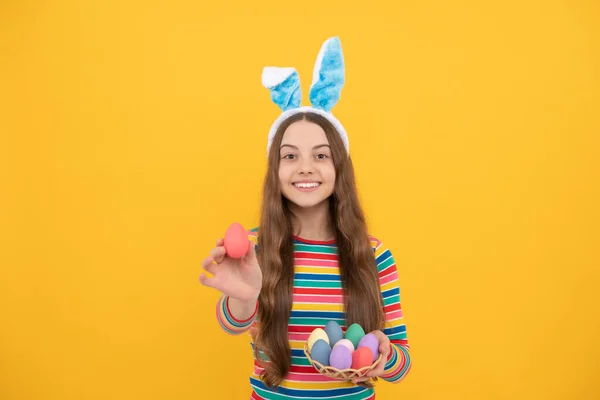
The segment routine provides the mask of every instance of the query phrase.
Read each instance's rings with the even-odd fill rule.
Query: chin
[[[293,203],[297,206],[303,208],[310,208],[315,207],[320,205],[324,202],[328,202],[329,196],[324,197],[320,196],[318,198],[314,198],[299,196],[290,196],[284,194],[284,197],[289,201]]]
[[[299,207],[304,208],[311,208],[319,205],[323,202],[327,200],[328,199],[323,199],[319,201],[310,201],[298,199],[290,199],[291,203],[292,202]]]

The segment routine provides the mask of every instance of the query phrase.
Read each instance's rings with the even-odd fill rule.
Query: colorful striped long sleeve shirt
[[[321,375],[309,362],[303,351],[304,344],[313,330],[319,327],[323,328],[329,320],[337,321],[345,333],[346,327],[342,291],[335,241],[315,241],[294,237],[294,278],[293,301],[288,330],[288,336],[292,354],[291,370],[276,390],[269,389],[259,378],[262,369],[255,358],[254,363],[254,370],[250,377],[250,383],[252,391],[250,398],[255,400],[268,399],[301,399],[370,400],[375,399],[374,388],[367,388],[348,382],[340,381]],[[390,340],[391,350],[385,362],[384,373],[378,378],[393,383],[398,383],[409,373],[411,366],[410,352],[400,299],[400,288],[396,264],[390,251],[377,238],[370,236],[371,242],[376,260],[386,319],[386,323],[382,331]],[[228,306],[228,296],[222,295],[217,303],[216,314],[219,323],[224,331],[232,335],[238,335],[248,331],[252,325],[258,323],[257,318],[258,304],[253,315],[245,320],[239,320],[233,317]],[[258,228],[249,231],[249,236],[256,246]],[[250,340],[251,348],[255,345]]]

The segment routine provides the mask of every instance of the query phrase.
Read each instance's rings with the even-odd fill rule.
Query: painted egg
[[[249,248],[250,243],[247,232],[240,223],[234,223],[229,226],[224,236],[224,245],[227,255],[233,258],[240,258],[246,254]]]
[[[346,346],[342,345],[336,345],[332,350],[330,356],[330,364],[331,366],[341,370],[346,369],[351,367],[352,363],[352,353]]]
[[[351,325],[350,325],[347,330],[345,336],[345,338],[351,341],[354,346],[355,350],[357,348],[358,344],[360,341],[365,335],[365,333],[363,329],[359,324],[355,323]]]
[[[360,341],[357,348],[368,347],[371,351],[373,355],[373,359],[372,362],[373,362],[378,358],[379,354],[379,343],[376,336],[374,334],[370,333],[366,335],[360,340]]]
[[[351,367],[354,369],[358,369],[369,366],[372,364],[373,355],[371,351],[368,347],[361,347],[352,353],[352,363]]]
[[[312,359],[319,362],[324,366],[328,366],[330,357],[331,349],[330,345],[326,341],[322,339],[318,339],[314,344],[310,353]]]
[[[350,352],[353,352],[355,349],[353,344],[350,340],[346,339],[340,339],[334,346],[334,348],[338,346],[343,346],[347,348]]]
[[[325,327],[325,329],[324,329],[327,334],[329,338],[329,343],[332,348],[339,340],[343,339],[343,332],[340,326],[337,322],[333,321],[329,321]]]
[[[315,328],[317,329],[313,330],[309,337],[307,341],[308,349],[309,353],[313,354],[312,353],[312,348],[316,341],[320,339],[324,340],[329,346],[329,339],[325,331],[321,328]]]

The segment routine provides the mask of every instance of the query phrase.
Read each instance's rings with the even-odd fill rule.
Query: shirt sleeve
[[[385,364],[384,371],[380,378],[386,381],[394,383],[398,383],[406,377],[410,370],[411,366],[410,347],[408,343],[405,323],[400,298],[400,288],[397,270],[394,258],[389,249],[382,243],[375,238],[375,254],[384,306],[384,312],[386,317],[386,321],[383,332],[390,340],[390,344],[391,350],[386,360],[382,360]]]
[[[252,315],[248,319],[240,320],[235,318],[231,313],[229,307],[229,296],[222,294],[217,303],[216,312],[217,319],[222,329],[227,333],[231,335],[239,335],[249,330],[257,315],[258,307],[258,301]]]
[[[248,318],[243,320],[237,319],[232,315],[229,306],[229,296],[222,294],[217,302],[216,309],[216,317],[219,324],[225,332],[231,335],[239,335],[249,330],[257,317],[259,303],[257,300],[255,309],[252,315]],[[257,228],[248,231],[249,240],[255,245],[255,250],[257,247]]]

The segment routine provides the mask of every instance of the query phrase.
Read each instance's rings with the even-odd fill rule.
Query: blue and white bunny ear
[[[299,76],[295,68],[264,67],[262,75],[262,84],[270,91],[273,102],[279,106],[284,111],[294,108],[298,108],[301,103],[301,92]]]
[[[328,38],[322,45],[313,72],[313,79],[310,91],[310,99],[312,106],[301,106],[301,92],[299,76],[295,68],[264,67],[262,75],[262,84],[270,91],[272,100],[284,111],[272,124],[268,134],[267,147],[267,157],[277,131],[283,122],[296,113],[308,112],[318,114],[330,121],[337,131],[341,138],[349,156],[349,143],[348,136],[343,125],[330,111],[338,102],[345,79],[344,61],[339,37]]]
[[[318,55],[313,72],[313,79],[310,91],[310,101],[313,107],[329,112],[337,103],[340,97],[341,91],[345,81],[345,69],[343,55],[339,37],[333,37],[326,40],[323,44]]]

